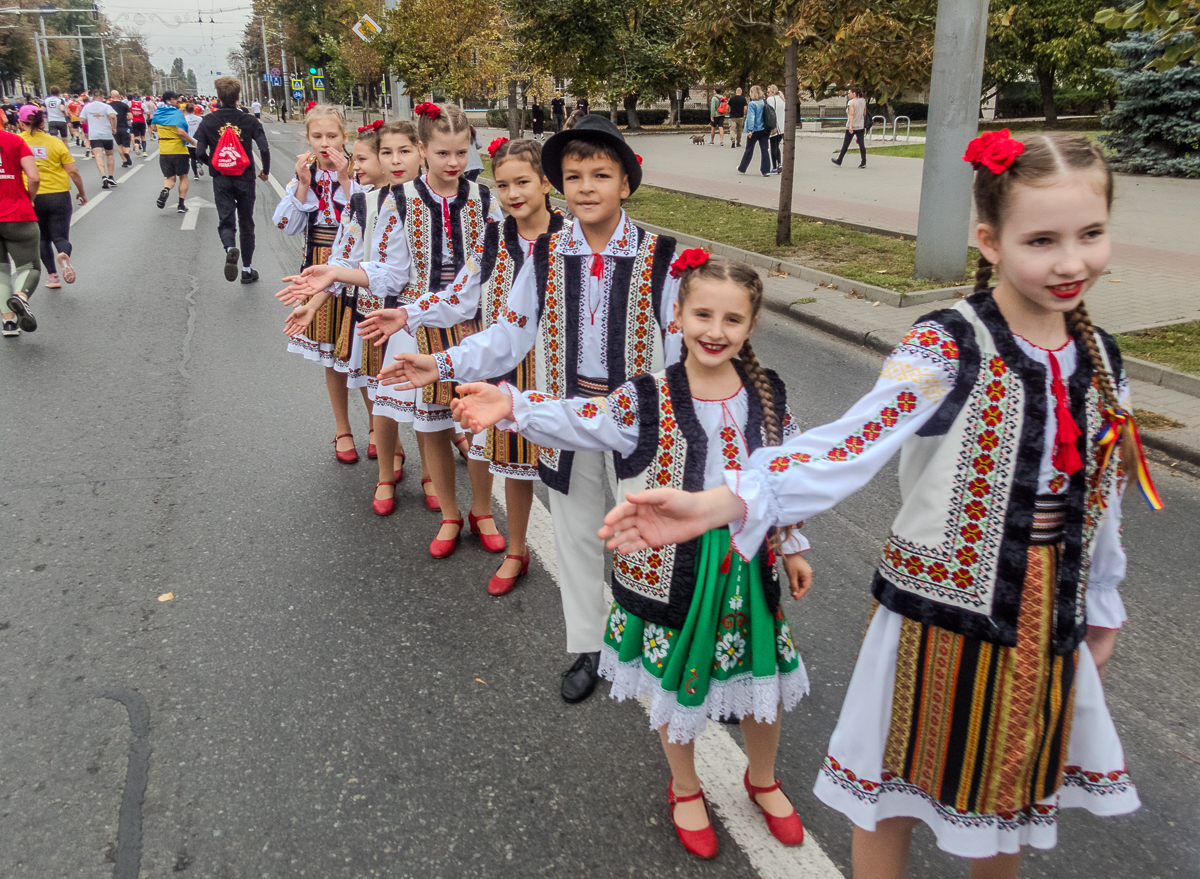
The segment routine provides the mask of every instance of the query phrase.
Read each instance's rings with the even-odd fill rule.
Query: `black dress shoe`
[[[582,701],[591,695],[596,686],[599,679],[598,669],[599,663],[599,652],[580,654],[575,662],[563,675],[561,690],[562,698],[568,703],[574,704]]]

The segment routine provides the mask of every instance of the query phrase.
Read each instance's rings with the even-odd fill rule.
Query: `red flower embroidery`
[[[880,414],[880,419],[886,427],[894,427],[898,420],[898,413],[896,409],[887,406]]]
[[[983,535],[982,529],[976,523],[969,523],[961,528],[960,534],[965,541],[973,543],[979,540]]]
[[[877,422],[870,422],[863,427],[862,432],[864,438],[868,441],[873,441],[879,438],[882,432],[882,425]]]
[[[986,516],[987,510],[986,506],[978,500],[973,500],[965,504],[964,511],[969,518],[973,520],[978,520]]]
[[[916,396],[910,391],[902,391],[897,398],[897,405],[900,410],[905,413],[911,412],[915,409],[916,403]]]
[[[1006,391],[1002,383],[998,380],[994,380],[987,385],[986,394],[991,401],[996,402],[1000,400],[1006,395]]]
[[[975,458],[972,465],[978,474],[985,475],[993,470],[995,465],[994,459],[990,455],[984,454]]]
[[[926,573],[929,578],[935,582],[941,583],[949,576],[949,572],[945,565],[940,562],[936,562],[929,566]]]
[[[593,418],[597,416],[599,412],[599,407],[593,402],[584,403],[579,409],[579,413],[582,417],[589,418]]]
[[[942,342],[941,348],[943,353],[947,358],[957,360],[959,355],[958,346],[953,340],[946,340]]]
[[[835,447],[828,452],[826,457],[830,460],[835,461],[843,461],[847,460],[848,454],[845,448],[839,447]]]
[[[977,551],[973,547],[965,546],[958,549],[956,553],[956,558],[963,566],[970,566],[976,564],[978,557]]]
[[[970,571],[964,568],[961,568],[955,572],[953,577],[955,585],[962,589],[969,589],[973,583],[973,576]]]
[[[996,405],[992,405],[985,408],[981,415],[982,421],[990,427],[994,427],[1001,422],[1003,415],[1002,411]]]
[[[931,347],[937,344],[939,340],[939,334],[931,329],[925,329],[917,336],[917,340],[922,346]]]
[[[864,440],[862,438],[855,436],[850,436],[844,442],[845,446],[853,453],[856,455],[861,454],[865,446]]]
[[[999,437],[996,432],[989,430],[979,434],[977,442],[981,449],[988,451],[994,450],[999,444]]]
[[[917,556],[910,556],[905,562],[905,568],[909,574],[916,576],[922,573],[924,569],[924,564]]]
[[[988,482],[981,477],[977,477],[967,484],[967,489],[974,497],[983,497],[990,493],[990,486]]]
[[[993,375],[999,377],[1007,372],[1007,366],[1001,358],[993,356],[989,362],[989,368]]]

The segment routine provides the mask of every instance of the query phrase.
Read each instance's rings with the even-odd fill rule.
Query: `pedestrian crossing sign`
[[[303,83],[301,78],[295,77],[291,77],[291,87],[293,91],[303,91]]]
[[[314,75],[312,76],[314,90],[325,90],[324,75]]]

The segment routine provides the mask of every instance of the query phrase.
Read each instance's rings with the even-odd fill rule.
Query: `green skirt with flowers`
[[[730,553],[729,572],[719,572],[731,545],[728,527],[709,531],[700,537],[696,565],[697,583],[683,627],[675,629],[650,623],[614,603],[609,615],[601,653],[600,674],[612,683],[611,696],[619,700],[641,696],[650,697],[650,727],[655,730],[666,724],[671,742],[689,742],[702,732],[709,718],[754,718],[761,722],[774,722],[780,705],[790,711],[808,691],[809,682],[781,606],[773,613],[767,607],[758,561],[744,562],[736,552]]]

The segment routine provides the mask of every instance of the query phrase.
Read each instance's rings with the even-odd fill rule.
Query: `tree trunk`
[[[610,102],[610,120],[614,126],[618,124],[618,103],[615,99]]]
[[[670,109],[669,114],[670,116],[668,124],[678,128],[680,119],[679,110],[679,102],[677,98],[677,90],[673,89],[669,93]]]
[[[1036,71],[1040,88],[1046,128],[1057,128],[1058,122],[1058,117],[1054,91],[1055,81],[1055,71],[1040,68]]]
[[[628,130],[640,130],[640,124],[637,115],[637,102],[638,96],[635,94],[631,95],[626,95],[623,99],[623,103],[627,116]]]
[[[510,79],[508,83],[508,135],[510,140],[514,140],[519,139],[519,129],[518,116],[520,109],[518,105],[517,84],[516,79]]]
[[[519,125],[519,137],[524,140],[525,130],[524,126],[527,114],[528,104],[528,84],[525,80],[520,83],[521,99],[521,109]]]
[[[780,190],[777,220],[776,242],[779,246],[791,244],[792,209],[798,94],[798,77],[797,73],[799,42],[794,38],[785,49],[785,86],[784,93],[785,105],[783,125],[782,160],[782,171],[780,175]]]

